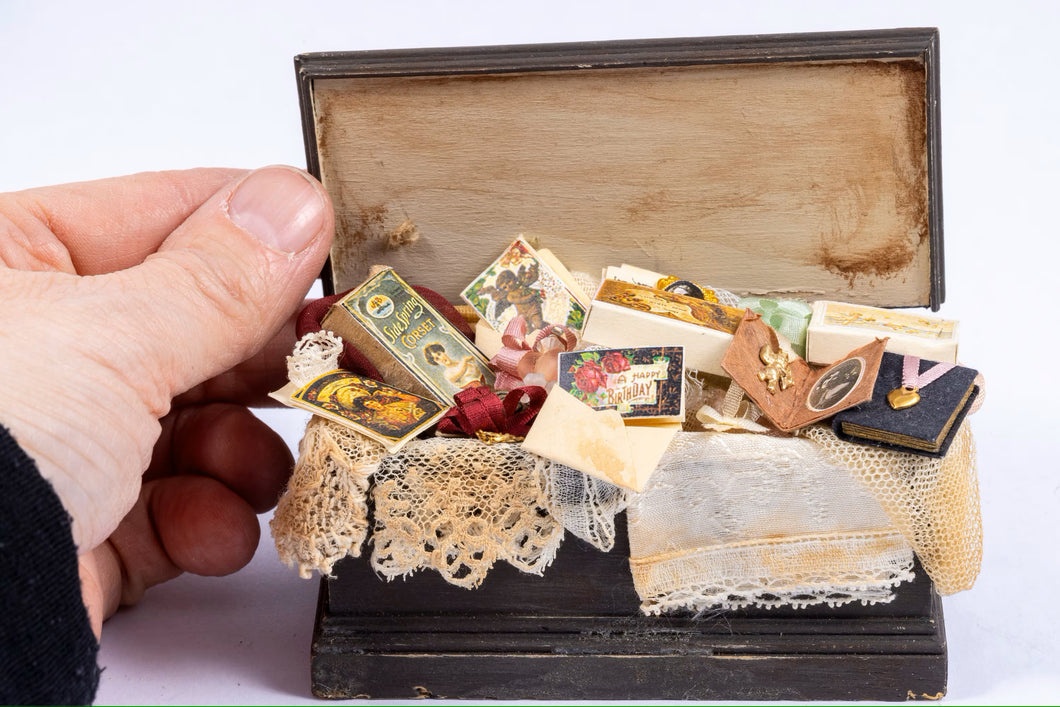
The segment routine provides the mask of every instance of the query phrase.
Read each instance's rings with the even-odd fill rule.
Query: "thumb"
[[[127,281],[122,291],[132,298],[139,323],[131,348],[137,360],[128,362],[138,372],[144,400],[155,415],[165,414],[172,397],[242,362],[263,347],[299,305],[326,258],[334,231],[334,219],[328,198],[322,186],[305,173],[290,167],[268,167],[254,172],[218,192],[184,222],[141,264],[118,274]]]

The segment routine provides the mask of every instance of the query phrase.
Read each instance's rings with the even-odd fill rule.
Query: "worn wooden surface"
[[[322,581],[312,659],[313,691],[321,697],[346,698],[361,695],[390,699],[426,696],[457,698],[533,699],[856,699],[901,700],[946,692],[946,649],[940,601],[920,568],[915,582],[902,586],[895,601],[885,605],[742,611],[701,615],[642,616],[629,573],[623,527],[617,544],[612,553],[602,553],[569,536],[555,562],[542,577],[526,575],[505,564],[497,565],[478,591],[449,586],[433,572],[387,583],[373,574],[366,560],[346,560],[337,567],[335,579]]]
[[[412,278],[420,277],[451,299],[520,232],[534,233],[571,269],[596,272],[604,265],[627,262],[745,293],[825,298],[887,306],[937,305],[941,298],[941,213],[937,167],[937,36],[931,29],[887,32],[691,40],[310,55],[298,59],[310,162],[335,200],[339,232],[328,273],[339,291],[360,281],[370,263],[386,262]],[[415,243],[392,249],[388,236],[413,225],[420,237]]]

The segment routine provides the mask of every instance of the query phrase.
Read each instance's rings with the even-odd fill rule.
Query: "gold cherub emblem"
[[[758,378],[765,383],[769,394],[775,394],[779,385],[780,390],[785,390],[795,382],[790,369],[790,361],[787,353],[781,348],[774,350],[767,344],[760,349],[759,357],[766,367],[758,373]]]

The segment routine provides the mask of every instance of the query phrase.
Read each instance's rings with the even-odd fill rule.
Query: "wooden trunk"
[[[365,561],[346,560],[337,567],[335,579],[322,581],[312,652],[312,688],[319,697],[403,699],[421,697],[473,699],[698,700],[881,700],[936,699],[946,692],[946,646],[940,599],[918,566],[915,581],[902,587],[895,601],[886,605],[738,611],[700,615],[643,616],[630,577],[623,522],[615,549],[605,554],[570,536],[543,577],[525,575],[505,564],[497,565],[478,591],[450,586],[432,572],[386,583],[375,575]]]
[[[883,306],[938,306],[943,299],[937,31],[918,29],[846,33],[610,42],[584,44],[313,54],[296,58],[309,170],[323,180],[336,206],[338,236],[323,278],[330,293],[356,285],[373,262],[392,264],[406,279],[434,288],[451,299],[520,232],[547,234],[543,242],[573,271],[627,262],[746,294],[832,299]],[[365,559],[340,562],[334,579],[322,581],[312,658],[313,693],[327,698],[662,699],[936,699],[946,691],[946,646],[939,597],[919,567],[916,582],[900,586],[893,604],[648,617],[641,614],[631,580],[623,522],[617,547],[606,555],[570,536],[542,578],[498,564],[478,591],[455,588],[429,572],[389,584],[374,575]],[[395,246],[395,236],[415,232],[415,242]]]

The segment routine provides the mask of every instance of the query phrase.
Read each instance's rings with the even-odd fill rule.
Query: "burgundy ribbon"
[[[525,436],[541,408],[547,395],[545,389],[538,386],[525,386],[510,390],[502,401],[493,390],[485,386],[478,386],[456,393],[455,404],[441,419],[437,431],[442,434],[475,436],[478,431],[509,434],[520,437]],[[524,406],[521,402],[525,395],[530,401]]]
[[[329,308],[344,297],[350,290],[345,292],[309,301],[298,315],[296,322],[297,337],[301,339],[306,333],[321,331],[321,323]],[[443,297],[432,290],[422,287],[414,286],[415,291],[419,294],[469,340],[473,339],[473,330],[461,314]],[[354,346],[344,340],[344,350],[338,362],[341,368],[374,380],[382,380],[382,376],[372,363]]]
[[[527,325],[523,316],[516,316],[509,323],[502,337],[502,349],[490,360],[490,364],[497,372],[495,387],[499,390],[511,390],[520,385],[527,374],[533,372],[540,357],[546,353],[539,348],[548,337],[554,337],[564,351],[570,351],[577,345],[578,337],[574,331],[563,325],[549,325],[537,332],[532,344],[526,342]]]

